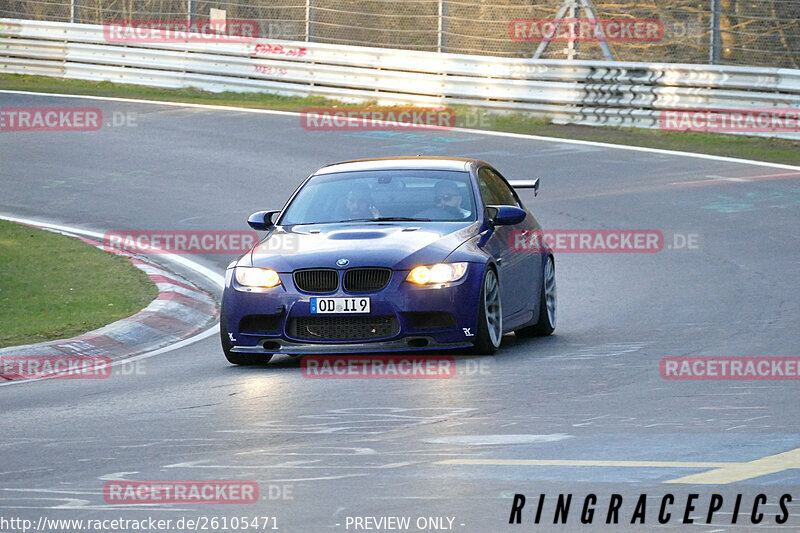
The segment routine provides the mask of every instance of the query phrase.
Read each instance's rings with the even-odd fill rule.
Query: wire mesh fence
[[[352,0],[0,0],[0,17],[98,24],[123,20],[208,20],[212,10],[224,10],[226,19],[257,20],[260,37],[267,38],[482,55],[570,59],[732,64],[800,68],[800,0]]]

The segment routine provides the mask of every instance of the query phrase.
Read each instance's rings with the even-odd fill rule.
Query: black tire
[[[548,256],[547,260],[549,264],[544,267],[540,292],[539,317],[536,324],[515,330],[515,335],[522,337],[530,337],[547,336],[553,333],[556,325],[557,312],[557,306],[555,276],[555,266],[553,256]],[[548,265],[551,270],[552,292],[553,303],[552,314],[548,311],[547,299],[548,269]]]
[[[268,363],[272,359],[273,354],[244,354],[230,352],[233,345],[229,339],[226,321],[225,311],[223,306],[220,312],[220,340],[224,354],[229,363],[242,366],[248,366],[264,364]]]
[[[473,347],[472,352],[477,355],[492,355],[496,353],[502,341],[502,306],[499,283],[496,272],[493,267],[489,266],[484,273],[481,289],[478,325]],[[499,335],[496,326],[494,335],[490,330],[490,324],[488,320],[486,311],[487,285],[490,285],[492,277],[496,286],[496,294],[499,317]]]

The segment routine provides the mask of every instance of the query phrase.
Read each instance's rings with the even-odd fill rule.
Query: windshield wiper
[[[372,222],[395,221],[410,221],[415,222],[430,221],[430,219],[424,218],[397,217],[379,217],[377,218],[370,218],[350,219],[340,221],[342,222]]]

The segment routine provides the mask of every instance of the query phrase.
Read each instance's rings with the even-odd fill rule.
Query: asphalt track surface
[[[714,483],[670,483],[712,469],[692,463],[744,463],[800,449],[798,381],[670,381],[660,378],[659,361],[666,356],[797,356],[800,345],[800,293],[798,289],[800,190],[797,171],[670,155],[458,132],[311,132],[301,129],[299,117],[0,93],[2,107],[81,106],[136,113],[136,127],[104,128],[95,132],[0,133],[0,211],[99,231],[129,229],[244,229],[247,215],[259,209],[279,208],[301,179],[324,164],[354,158],[420,154],[475,157],[491,162],[510,179],[542,177],[541,195],[521,194],[545,228],[644,228],[700,234],[701,248],[645,254],[560,254],[557,258],[559,309],[557,334],[544,339],[518,339],[509,334],[496,357],[459,360],[457,376],[440,380],[313,380],[302,377],[297,359],[278,358],[265,367],[240,368],[227,365],[215,336],[143,361],[139,374],[99,380],[52,380],[0,387],[0,516],[38,521],[41,517],[89,519],[274,516],[281,531],[356,531],[347,517],[452,517],[452,531],[743,531],[800,530],[800,460],[796,452],[753,465],[743,477],[723,471]],[[262,499],[254,505],[115,505],[104,502],[102,485],[108,480],[253,480],[259,484]],[[710,525],[681,523],[688,493],[700,494],[693,516],[703,523],[712,493],[725,495],[724,507]],[[571,492],[575,501],[567,524],[552,525],[555,497]],[[580,504],[589,492],[600,500],[593,526],[579,523]],[[663,527],[655,521],[661,496],[676,495],[675,516]],[[747,516],[755,493],[768,496],[763,524],[754,527]],[[605,525],[605,507],[615,492],[625,497],[618,525]],[[645,526],[629,524],[636,498],[643,493],[650,496]],[[507,524],[515,492],[528,496],[521,526]],[[775,524],[778,497],[792,494],[787,524]],[[231,255],[194,256],[200,263],[222,272]],[[490,460],[575,460],[571,463],[497,465]],[[744,494],[740,522],[729,525],[735,495]],[[547,495],[541,525],[533,524],[538,494]]]

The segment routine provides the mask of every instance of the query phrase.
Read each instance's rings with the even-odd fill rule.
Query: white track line
[[[705,154],[644,147],[623,145],[608,143],[533,135],[462,128],[450,128],[445,131],[453,131],[481,135],[532,140],[597,147],[693,158],[758,166],[790,170],[800,171],[800,166]],[[0,90],[0,93],[17,94],[66,98],[88,99],[104,101],[134,103],[215,110],[278,115],[300,117],[301,113],[297,112],[192,103],[169,102],[154,100],[114,97],[109,97],[9,90]],[[431,127],[431,129],[442,130],[442,127]]]
[[[193,336],[173,344],[128,358],[113,362],[112,367],[130,363],[130,362],[149,358],[186,346],[206,338],[219,332],[219,322],[209,328]],[[90,237],[103,241],[104,235],[101,233],[64,225],[51,223],[38,220],[17,217],[0,214],[0,219],[18,223],[30,225],[52,230]],[[163,253],[159,256],[200,274],[219,286],[224,286],[224,277],[215,271],[185,257],[175,254]],[[40,381],[51,378],[40,378],[42,379],[21,380],[9,381],[4,383],[0,383],[0,387]]]

